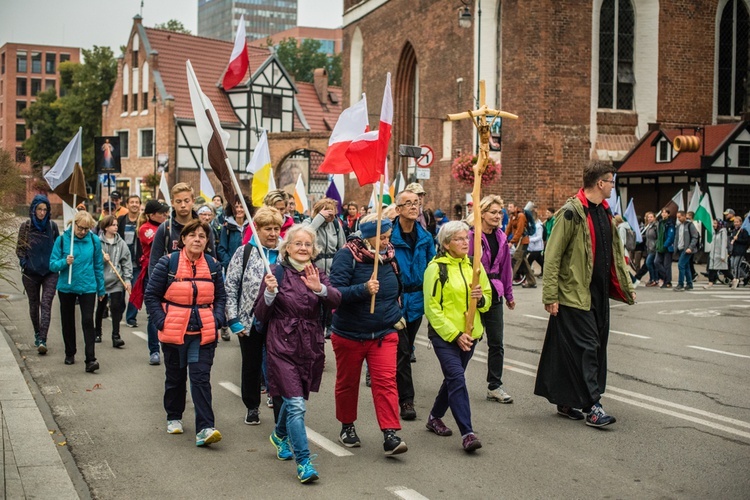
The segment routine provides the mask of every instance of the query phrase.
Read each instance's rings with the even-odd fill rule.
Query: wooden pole
[[[113,271],[116,275],[119,280],[126,289],[128,287],[127,286],[125,282],[117,270],[113,263],[109,259],[108,263],[111,267]],[[106,253],[102,249],[102,253],[106,255]]]
[[[473,168],[474,174],[474,181],[472,193],[472,198],[474,210],[474,234],[473,247],[474,251],[471,290],[478,285],[482,267],[481,260],[482,251],[481,244],[481,209],[479,205],[481,198],[481,186],[482,176],[486,168],[489,156],[490,125],[487,121],[486,116],[501,117],[511,119],[518,119],[517,115],[499,110],[489,109],[486,104],[485,83],[483,79],[479,83],[479,109],[447,115],[447,119],[451,121],[470,119],[479,130],[479,150],[476,164]],[[470,299],[465,319],[465,333],[471,336],[477,304],[477,299]]]
[[[380,188],[379,198],[377,201],[377,223],[376,230],[375,251],[374,268],[372,278],[377,280],[380,256],[379,258],[380,246],[381,224],[382,213],[383,185],[385,181],[385,176],[381,175],[379,180]],[[374,314],[376,296],[374,293],[371,297],[370,313]]]

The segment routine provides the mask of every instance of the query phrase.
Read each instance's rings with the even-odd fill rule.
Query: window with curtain
[[[633,100],[635,79],[634,74],[634,48],[635,14],[630,0],[604,0],[601,7],[599,23],[599,84],[598,107],[606,109],[621,109],[628,110],[633,109]]]

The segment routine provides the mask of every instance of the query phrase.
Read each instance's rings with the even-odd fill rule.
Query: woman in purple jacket
[[[482,234],[482,253],[481,260],[492,286],[492,302],[489,310],[481,315],[486,334],[488,349],[487,400],[508,404],[513,402],[512,397],[502,388],[502,375],[504,359],[504,347],[503,296],[509,309],[513,310],[515,306],[512,287],[512,272],[511,257],[505,233],[500,228],[503,216],[503,200],[497,195],[487,195],[480,202]],[[473,257],[473,229],[470,233],[470,246],[469,255]]]
[[[274,266],[273,274],[268,274],[259,292],[254,311],[256,319],[267,326],[267,376],[268,391],[275,399],[281,397],[282,401],[274,432],[269,436],[279,460],[288,460],[294,457],[297,464],[297,477],[304,484],[319,479],[309,451],[304,420],[306,405],[310,392],[318,392],[325,362],[325,343],[322,311],[324,306],[333,310],[340,304],[341,293],[329,284],[328,277],[312,263],[318,252],[315,230],[308,225],[296,224],[289,229],[279,249],[281,271]]]

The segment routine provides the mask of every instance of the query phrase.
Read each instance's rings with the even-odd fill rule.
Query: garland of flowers
[[[474,180],[474,173],[473,168],[478,159],[477,155],[471,154],[465,154],[455,159],[452,164],[452,175],[454,179],[468,186],[473,186]],[[501,165],[495,162],[492,158],[488,158],[485,171],[482,175],[481,186],[488,186],[499,178],[501,174]]]

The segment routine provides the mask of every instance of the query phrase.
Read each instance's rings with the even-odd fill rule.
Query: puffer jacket
[[[106,294],[103,270],[104,265],[101,244],[99,238],[90,231],[82,238],[78,238],[72,235],[72,225],[61,234],[54,243],[50,258],[49,269],[60,274],[56,289],[64,293],[84,294],[95,293],[100,297]],[[74,245],[71,283],[68,285],[69,267],[66,260],[70,250],[71,237],[73,237]]]
[[[459,259],[446,254],[435,258],[429,264],[425,273],[423,288],[425,299],[425,314],[432,328],[445,342],[454,342],[465,329],[465,315],[468,310],[470,301],[470,289],[473,273],[472,264],[467,255]],[[482,290],[483,300],[479,301],[474,318],[472,336],[475,340],[481,338],[484,329],[481,320],[480,314],[488,310],[492,301],[492,294],[490,282],[483,267],[481,267],[479,280]],[[440,280],[438,262],[447,265],[447,279],[443,288]]]
[[[54,244],[59,235],[59,229],[55,222],[50,220],[50,203],[44,195],[36,195],[31,203],[29,211],[29,219],[20,226],[17,240],[16,253],[23,274],[30,277],[44,277],[52,272],[49,267],[50,258]],[[43,220],[36,219],[36,209],[41,204],[47,204],[47,214]]]
[[[567,201],[555,216],[555,223],[545,250],[545,266],[543,284],[543,304],[557,303],[570,307],[587,311],[591,309],[591,300],[590,285],[593,273],[594,260],[590,222],[584,210],[584,204],[589,205],[581,188],[578,194]],[[612,265],[610,271],[610,284],[609,288],[610,298],[631,304],[635,303],[632,297],[633,287],[623,253],[623,246],[605,199],[603,204],[609,216],[612,238]]]
[[[421,318],[424,313],[423,278],[428,264],[435,256],[434,240],[431,234],[419,224],[415,222],[415,228],[417,232],[417,241],[413,250],[403,239],[401,227],[398,218],[394,221],[391,242],[395,249],[395,254],[400,272],[400,280],[403,287],[402,302],[402,312],[407,322],[412,322]]]
[[[150,276],[144,298],[150,321],[154,321],[160,342],[178,345],[183,345],[186,332],[200,332],[201,336],[200,344],[204,345],[218,341],[218,328],[224,325],[226,295],[224,287],[223,274],[219,263],[213,257],[204,254],[192,264],[184,251],[180,249],[177,268],[171,283],[169,277],[171,255],[163,256],[158,262]]]
[[[170,218],[161,224],[152,240],[148,266],[149,270],[149,276],[153,273],[153,269],[162,256],[168,255],[178,250],[178,245],[180,238],[180,234],[184,226],[177,221],[175,217],[175,213],[173,208]],[[208,237],[205,253],[217,259],[216,246],[216,241],[212,230]],[[192,219],[198,219],[197,213],[193,210],[191,216]]]
[[[227,216],[224,224],[221,229],[217,251],[218,259],[221,263],[222,267],[226,270],[232,257],[237,249],[242,246],[243,234],[247,227],[249,227],[249,220],[246,218],[241,228],[233,216]]]
[[[315,259],[315,263],[318,268],[326,273],[330,274],[334,255],[343,247],[346,242],[346,234],[339,219],[335,216],[332,222],[326,222],[322,215],[318,214],[311,220],[309,218],[306,222],[316,231],[316,242],[320,252]]]
[[[111,244],[107,241],[103,235],[100,239],[102,250],[109,255],[110,261],[114,266],[124,281],[129,284],[132,279],[133,270],[131,254],[127,244],[121,236],[116,233]],[[107,293],[120,292],[124,291],[124,287],[113,270],[111,265],[104,262],[104,272],[105,288]]]

